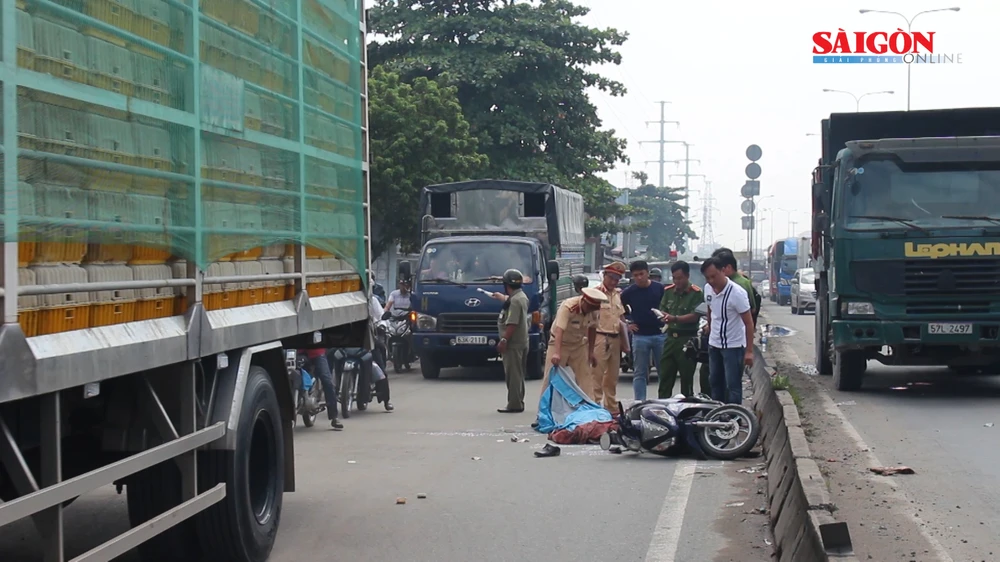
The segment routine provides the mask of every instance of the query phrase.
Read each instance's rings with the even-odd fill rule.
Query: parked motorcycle
[[[286,350],[286,366],[294,398],[296,419],[300,416],[305,427],[312,427],[315,422],[317,415],[326,409],[323,387],[320,381],[312,376],[305,368],[309,361],[306,355],[295,350]]]
[[[409,309],[395,308],[390,311],[385,311],[382,321],[379,323],[378,330],[393,365],[394,372],[398,373],[411,371],[411,364],[415,361],[415,357],[411,341],[412,325]]]
[[[610,431],[601,436],[600,443],[603,450],[610,450],[612,446],[620,446],[630,451],[639,453],[646,452],[664,456],[674,456],[688,452],[721,460],[732,460],[745,456],[757,443],[761,429],[756,416],[748,409],[739,405],[717,402],[703,395],[688,398],[679,395],[674,398],[642,401],[631,406],[626,410],[619,401],[619,414],[615,417],[620,429]]]
[[[364,411],[375,396],[373,383],[370,376],[371,370],[363,368],[364,361],[372,362],[372,353],[363,348],[336,348],[328,351],[328,358],[335,371],[335,383],[338,389],[338,394],[341,410],[341,415],[345,418],[350,418],[351,403],[356,404],[358,411]]]

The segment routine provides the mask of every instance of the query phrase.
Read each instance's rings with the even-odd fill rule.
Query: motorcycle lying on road
[[[322,384],[307,371],[305,367],[308,362],[306,355],[293,350],[286,350],[286,366],[292,390],[295,407],[295,419],[301,416],[304,427],[312,427],[315,422],[317,415],[326,409],[325,398]]]
[[[734,404],[726,404],[712,400],[705,396],[687,397],[679,395],[673,398],[641,401],[625,409],[619,401],[619,414],[614,417],[620,429],[610,431],[601,436],[600,443],[602,449],[609,450],[614,446],[623,447],[627,450],[638,453],[646,452],[664,456],[674,456],[690,452],[697,455],[722,460],[733,460],[747,455],[758,441],[761,429],[757,418],[748,408]]]
[[[375,397],[374,384],[370,377],[371,369],[363,369],[363,363],[373,361],[371,352],[363,348],[335,348],[328,351],[328,359],[335,372],[335,384],[338,390],[338,396],[341,409],[341,415],[345,418],[350,418],[351,403],[356,404],[358,411],[364,411]]]
[[[396,308],[385,312],[377,327],[378,335],[382,340],[389,355],[389,359],[393,365],[394,373],[410,372],[412,363],[416,360],[411,342],[412,324],[409,308]]]

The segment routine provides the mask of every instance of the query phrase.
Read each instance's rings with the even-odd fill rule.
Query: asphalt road
[[[532,453],[543,446],[546,437],[531,430],[535,408],[517,416],[495,412],[505,404],[505,386],[495,372],[446,371],[438,381],[426,381],[418,374],[397,375],[391,384],[396,411],[390,414],[377,407],[348,418],[343,432],[331,432],[325,424],[296,430],[297,492],[285,496],[280,532],[271,560],[275,562],[329,561],[334,560],[431,562],[469,560],[488,562],[535,560],[570,561],[578,560],[763,562],[769,559],[766,517],[753,511],[764,502],[759,492],[764,483],[751,469],[760,461],[709,462],[607,454],[595,446],[565,446],[559,458],[535,458]],[[105,488],[67,508],[67,534],[74,551],[81,552],[128,528],[124,498]],[[27,521],[0,530],[0,560],[25,561],[39,560],[37,534]],[[631,379],[622,378],[620,397],[631,398]],[[539,382],[530,382],[527,395],[534,398],[540,391]],[[530,441],[513,443],[511,437]]]
[[[901,559],[887,554],[888,547],[912,560],[1000,561],[1000,376],[957,376],[946,368],[887,367],[870,360],[863,388],[860,392],[844,393],[832,389],[830,377],[816,376],[813,365],[813,314],[792,316],[789,308],[767,303],[764,310],[768,323],[793,329],[793,335],[768,339],[775,352],[808,376],[806,383],[818,383],[823,395],[805,406],[814,419],[826,420],[827,425],[817,424],[810,439],[817,442],[826,463],[824,471],[834,475],[833,491],[841,494],[841,513],[852,521],[852,534],[863,541],[857,551],[873,555],[876,560]],[[912,475],[863,477],[873,463],[910,466],[916,473]],[[895,489],[887,496],[877,494],[872,479],[890,482]]]

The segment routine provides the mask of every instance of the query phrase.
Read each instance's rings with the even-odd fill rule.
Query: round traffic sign
[[[748,159],[752,161],[756,161],[760,159],[762,155],[762,150],[757,144],[753,144],[748,146],[746,150],[746,155]]]
[[[751,163],[747,165],[745,170],[746,174],[746,177],[752,180],[755,180],[759,178],[761,174],[761,169],[760,165],[755,162],[751,162]]]
[[[741,209],[744,214],[748,215],[752,215],[755,210],[755,204],[753,200],[749,199],[745,199],[741,204]]]

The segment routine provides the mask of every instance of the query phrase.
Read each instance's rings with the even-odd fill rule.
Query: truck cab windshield
[[[508,269],[514,268],[522,272],[526,284],[534,283],[535,269],[532,248],[529,244],[488,242],[447,241],[428,245],[425,250],[420,262],[418,281],[422,282],[449,281],[464,283],[482,283],[494,284],[499,283],[504,272]]]
[[[847,164],[843,169],[848,180],[843,183],[841,216],[848,228],[859,229],[907,229],[906,222],[928,225],[962,227],[1000,216],[1000,167],[994,162],[955,162],[913,163],[903,162],[893,155],[876,154]]]

